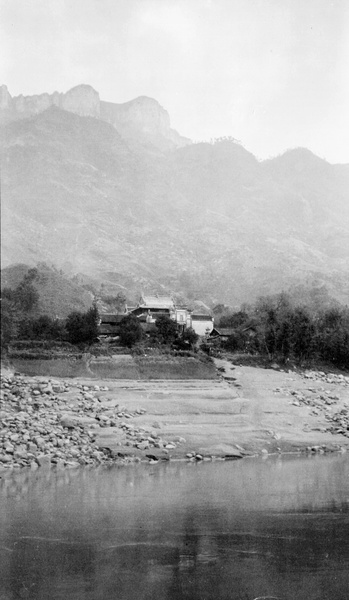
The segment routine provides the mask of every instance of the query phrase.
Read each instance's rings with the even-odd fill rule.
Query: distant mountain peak
[[[146,96],[141,96],[124,103],[101,102],[99,94],[91,85],[83,83],[73,87],[64,94],[56,91],[51,94],[45,93],[37,95],[27,96],[21,95],[12,97],[8,90],[6,84],[0,87],[0,122],[4,123],[22,119],[38,114],[54,106],[63,110],[85,117],[93,117],[107,122],[113,125],[125,139],[134,140],[139,135],[143,137],[145,142],[162,150],[166,150],[191,144],[190,140],[181,136],[170,127],[170,118],[168,112],[161,106],[157,100]]]
[[[292,164],[301,163],[306,164],[315,163],[324,165],[329,164],[326,160],[320,157],[307,148],[303,147],[297,147],[288,149],[280,155],[266,161],[265,162],[271,161],[287,163]]]

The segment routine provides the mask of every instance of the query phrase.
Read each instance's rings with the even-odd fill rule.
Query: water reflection
[[[349,460],[345,457],[307,458],[192,465],[174,464],[125,468],[69,470],[53,472],[18,473],[15,477],[1,479],[0,532],[0,600],[28,599],[149,600],[252,600],[258,597],[273,596],[282,600],[347,600],[349,587]]]

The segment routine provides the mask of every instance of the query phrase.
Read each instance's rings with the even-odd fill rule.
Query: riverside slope
[[[258,454],[265,455],[286,452],[320,452],[346,450],[349,446],[349,378],[342,375],[327,375],[317,372],[288,372],[248,367],[234,367],[227,361],[217,360],[217,366],[226,368],[224,375],[212,380],[159,380],[155,381],[76,379],[50,382],[47,378],[18,376],[4,370],[1,409],[2,426],[0,456],[0,468],[6,470],[14,467],[54,465],[70,467],[83,465],[144,460],[153,462],[173,459],[200,460],[229,459]]]

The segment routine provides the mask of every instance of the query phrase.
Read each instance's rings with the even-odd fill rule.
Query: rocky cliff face
[[[168,112],[155,100],[144,95],[126,103],[120,104],[101,101],[101,118],[110,123],[123,135],[133,137],[138,134],[149,136],[150,140],[156,143],[156,139],[161,137],[170,142],[176,147],[182,147],[190,143],[190,140],[179,135],[176,131],[171,129],[170,124],[170,118]]]
[[[40,95],[12,97],[4,84],[0,89],[0,122],[4,123],[29,117],[40,113],[54,106],[81,116],[98,118],[112,124],[125,139],[135,140],[140,136],[143,142],[148,143],[163,151],[174,147],[182,147],[190,143],[190,140],[181,136],[170,127],[170,119],[167,111],[154,99],[143,96],[122,104],[100,101],[99,93],[91,86],[82,84],[73,88],[66,93],[55,92],[52,94],[44,93]]]
[[[1,116],[3,121],[10,121],[25,118],[40,113],[53,106],[72,112],[81,116],[99,117],[100,113],[100,103],[99,94],[90,85],[80,85],[73,88],[66,93],[53,92],[53,94],[44,93],[40,95],[28,96],[20,95],[16,97],[11,97],[6,86],[1,86],[1,96],[0,105],[3,112]]]

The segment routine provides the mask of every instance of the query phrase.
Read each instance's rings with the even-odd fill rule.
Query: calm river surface
[[[193,464],[179,463],[106,468],[19,472],[14,475],[2,474],[0,486],[0,600],[34,599],[59,600],[253,600],[257,598],[276,598],[282,600],[349,600],[349,456],[342,455],[307,458],[247,459],[240,461]]]

